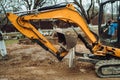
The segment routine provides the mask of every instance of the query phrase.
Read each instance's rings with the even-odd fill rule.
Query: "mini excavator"
[[[95,70],[98,76],[101,77],[120,77],[120,48],[118,47],[113,46],[105,44],[104,39],[102,34],[104,33],[104,27],[102,22],[105,15],[103,11],[103,10],[107,5],[108,7],[110,6],[105,4],[110,4],[114,7],[117,7],[112,4],[117,4],[119,7],[120,0],[110,0],[103,3],[102,2],[100,6],[99,19],[99,25],[98,27],[100,36],[99,34],[99,36],[90,30],[89,27],[83,17],[77,12],[75,8],[72,4],[62,5],[58,5],[46,7],[41,7],[43,8],[36,9],[35,13],[28,14],[18,15],[14,13],[8,13],[6,14],[9,20],[14,26],[17,30],[27,37],[33,41],[38,43],[43,48],[51,53],[60,61],[68,54],[69,50],[70,49],[74,47],[76,45],[77,39],[78,38],[84,43],[87,49],[89,49],[92,54],[88,54],[84,53],[76,52],[76,56],[81,56],[82,58],[77,59],[81,61],[86,61],[91,62],[95,64]],[[40,19],[55,19],[62,20],[69,23],[69,24],[73,23],[81,29],[87,37],[87,39],[86,39],[79,33],[74,29],[74,31],[75,33],[72,32],[72,33],[68,31],[62,34],[63,33],[58,33],[58,39],[60,39],[59,42],[63,45],[58,49],[57,49],[41,34],[30,22],[30,20],[38,20]],[[89,58],[84,58],[84,57],[88,57]],[[113,17],[115,16],[113,15],[112,15]],[[119,10],[118,13],[120,10],[120,8]],[[73,26],[72,24],[71,26]],[[108,11],[108,8],[107,9]],[[117,10],[116,11],[117,13]],[[109,43],[110,45],[110,42]]]

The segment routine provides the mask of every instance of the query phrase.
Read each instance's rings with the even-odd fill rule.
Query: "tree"
[[[41,7],[45,4],[47,0],[23,0],[25,7],[26,5],[27,10],[30,10],[35,9],[39,7]]]
[[[8,21],[6,17],[5,12],[16,12],[20,10],[21,9],[22,9],[20,6],[19,0],[0,0],[0,25],[3,25],[1,26],[6,25],[7,22],[8,24]],[[18,2],[18,3],[17,4],[17,2]]]
[[[86,2],[83,6],[83,4],[82,0],[74,0],[74,3],[77,5],[77,9],[79,13],[83,16],[88,24],[90,24],[92,19],[98,15],[98,9],[100,2],[100,0],[98,0],[96,3],[95,0],[90,0],[90,2]],[[97,6],[95,5],[98,4]]]
[[[19,0],[1,0],[0,3],[1,4],[4,6],[5,10],[11,12],[11,11],[14,12],[18,11],[22,9],[21,6],[21,4]],[[0,7],[0,9],[1,8],[3,7]],[[2,10],[3,9],[1,9],[1,10]]]

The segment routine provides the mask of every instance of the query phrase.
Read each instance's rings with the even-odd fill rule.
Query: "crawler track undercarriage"
[[[120,60],[115,57],[115,58],[108,57],[110,56],[110,55],[106,57],[103,56],[103,57],[91,55],[92,54],[81,53],[77,53],[76,51],[76,56],[80,56],[77,58],[77,61],[89,62],[94,64],[95,66],[95,70],[96,74],[100,77],[106,78],[110,77],[108,78],[112,77],[110,78],[116,77],[120,77]]]

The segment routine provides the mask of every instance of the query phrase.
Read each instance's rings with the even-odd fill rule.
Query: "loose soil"
[[[69,68],[68,65],[68,60],[69,62],[68,56],[66,57],[60,62],[51,54],[40,47],[39,45],[35,44],[31,45],[17,44],[7,45],[8,56],[9,54],[9,59],[7,60],[1,60],[0,63],[0,80],[120,80],[120,78],[99,78],[96,74],[94,70],[94,65],[89,63],[81,62],[76,62],[76,66],[73,68]],[[87,51],[83,45],[84,44],[81,44],[77,45],[77,50],[81,52],[87,52],[89,53],[89,51]],[[55,47],[58,47],[56,44]]]

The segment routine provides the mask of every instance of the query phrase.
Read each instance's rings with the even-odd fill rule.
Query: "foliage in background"
[[[2,3],[7,11],[9,12],[13,12],[22,11],[35,9],[39,7],[51,5],[53,5],[57,4],[61,2],[61,0],[5,0],[0,0],[0,3]],[[99,5],[101,1],[102,0],[88,0],[90,1],[84,0],[62,0],[63,1],[67,3],[70,2],[74,2],[77,7],[76,7],[78,11],[84,18],[87,22],[89,24],[90,24],[92,19],[98,15],[98,11]],[[0,7],[0,12],[1,14],[2,10]]]
[[[98,15],[98,9],[100,4],[100,0],[96,1],[97,0],[91,0],[87,2],[86,2],[82,0],[74,0],[75,5],[76,4],[78,12],[84,17],[88,24],[90,24],[92,19]],[[85,4],[84,5],[84,3],[85,3]]]

